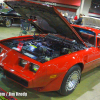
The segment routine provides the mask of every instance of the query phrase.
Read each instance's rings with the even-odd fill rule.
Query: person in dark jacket
[[[2,10],[2,4],[0,2],[0,10]]]
[[[75,21],[74,20],[74,24],[81,25],[82,25],[82,16],[84,15],[80,14],[78,19]]]
[[[68,17],[68,13],[65,13],[64,16],[69,23],[70,21],[70,19]]]

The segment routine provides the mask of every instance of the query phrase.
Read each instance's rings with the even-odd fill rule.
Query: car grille
[[[9,72],[5,70],[5,75],[9,78],[10,78],[19,83],[26,87],[28,87],[28,82],[25,80]]]

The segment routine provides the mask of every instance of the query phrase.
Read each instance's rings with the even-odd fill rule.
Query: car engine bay
[[[73,40],[74,41],[69,41],[68,39],[59,37],[59,36],[52,34],[48,33],[50,34],[43,36],[37,35],[39,36],[34,35],[33,38],[34,39],[28,39],[30,38],[24,39],[25,38],[21,39],[17,39],[7,40],[2,42],[0,42],[4,45],[21,53],[22,54],[23,54],[33,59],[42,63],[46,62],[58,57],[66,54],[71,54],[69,53],[75,52],[81,50],[85,48],[82,44],[78,44],[77,42]]]

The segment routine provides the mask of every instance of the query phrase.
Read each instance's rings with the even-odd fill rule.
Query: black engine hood
[[[84,44],[84,43],[80,37],[77,33],[66,20],[57,10],[55,7],[50,7],[52,6],[40,4],[35,2],[35,0],[14,0],[16,1],[12,0],[6,0],[5,3],[15,10],[17,12],[24,18],[28,20],[29,18],[30,20],[30,16],[38,16],[45,20],[46,22],[47,23],[48,23],[51,28],[48,29],[48,33],[51,32],[57,34],[59,34],[74,40],[78,43],[80,44]],[[41,28],[44,33],[45,33],[45,29]],[[45,27],[47,26],[42,26]]]

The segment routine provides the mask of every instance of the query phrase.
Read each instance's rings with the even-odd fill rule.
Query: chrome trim
[[[88,64],[100,59],[99,57],[98,59],[91,61],[87,63],[84,64]]]

